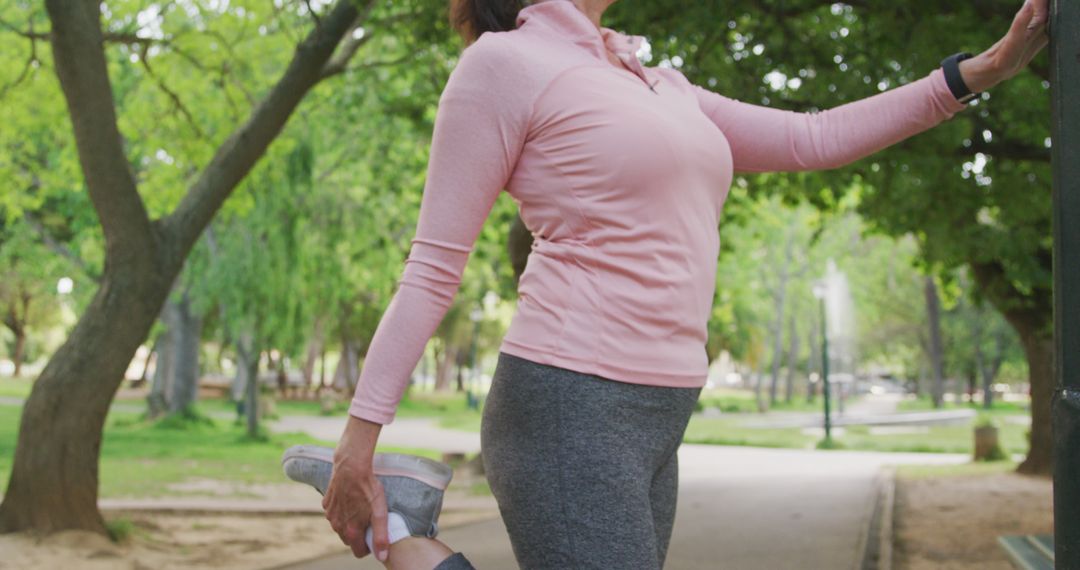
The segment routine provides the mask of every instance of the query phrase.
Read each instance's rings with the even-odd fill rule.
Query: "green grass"
[[[902,465],[895,468],[898,476],[907,479],[919,479],[964,476],[973,476],[1012,472],[1016,470],[1018,463],[1010,461],[999,461],[995,462],[973,462],[956,465]]]
[[[742,427],[738,418],[706,418],[699,416],[693,416],[690,421],[684,436],[684,443],[782,448],[812,448],[818,438],[803,434],[798,428],[762,429]]]
[[[7,376],[0,376],[0,397],[5,397],[24,398],[28,397],[33,385],[33,380],[30,378],[15,378]]]
[[[843,435],[834,435],[835,442],[847,450],[896,452],[973,453],[974,421],[961,425],[932,426],[924,433],[884,434],[871,434],[869,426],[845,426]],[[797,428],[762,429],[741,426],[739,418],[707,418],[695,416],[690,420],[684,439],[686,443],[788,448],[812,448],[818,443],[819,437],[805,434]],[[1026,426],[1002,422],[998,431],[1001,445],[1006,454],[1027,452]]]
[[[1031,405],[1027,402],[1004,402],[999,400],[993,402],[991,410],[984,410],[980,403],[970,403],[944,402],[942,410],[973,409],[980,413],[1011,415],[1029,415]],[[900,402],[897,407],[898,411],[925,411],[934,410],[932,399],[927,395],[923,395],[918,398],[906,399]]]
[[[249,484],[287,482],[280,469],[280,455],[289,446],[300,443],[334,445],[299,433],[271,434],[265,442],[248,439],[243,428],[227,421],[215,420],[147,422],[135,413],[113,412],[108,418],[102,446],[100,466],[100,493],[102,497],[142,497],[183,494],[166,490],[164,486],[192,479],[211,479],[229,482]],[[6,486],[14,453],[20,408],[13,406],[0,406],[0,486]],[[434,451],[381,447],[378,450],[411,453],[438,459],[441,455]]]
[[[338,416],[345,417],[350,403],[346,398],[339,401],[335,401],[330,413],[324,413],[320,402],[312,400],[275,400],[274,405],[276,416]],[[197,404],[198,409],[205,414],[217,414],[226,413],[236,415],[236,404],[229,399],[221,398],[199,400]]]
[[[725,413],[755,413],[759,411],[754,393],[748,390],[739,390],[720,388],[704,390],[699,398],[696,409],[701,411],[709,407],[716,408]],[[782,399],[775,404],[767,407],[769,411],[815,411],[821,408],[822,404],[820,399],[808,403],[804,394],[798,394],[789,402],[784,402]],[[767,392],[764,397],[768,397]]]
[[[397,418],[440,418],[460,416],[464,417],[479,416],[479,411],[468,408],[465,394],[454,392],[440,393],[425,392],[421,393],[407,393],[400,403],[396,414]],[[320,416],[327,415],[344,417],[348,411],[350,401],[343,397],[334,403],[332,411],[328,414],[323,412],[321,402],[313,400],[278,400],[274,402],[275,411],[278,416]],[[198,401],[198,408],[204,413],[236,413],[236,404],[227,399],[217,398]]]

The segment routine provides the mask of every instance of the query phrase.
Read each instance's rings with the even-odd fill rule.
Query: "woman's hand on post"
[[[1030,61],[1048,42],[1047,26],[1049,18],[1049,0],[1026,0],[1015,16],[1008,32],[990,48],[975,56],[959,63],[959,69],[964,82],[973,93],[981,92],[1015,75],[1025,67]]]
[[[332,476],[322,503],[326,517],[334,530],[358,559],[369,554],[365,539],[365,532],[371,525],[376,558],[385,562],[389,546],[387,526],[387,506],[382,486],[373,472],[372,463],[375,445],[382,425],[350,416],[343,435],[335,451]]]

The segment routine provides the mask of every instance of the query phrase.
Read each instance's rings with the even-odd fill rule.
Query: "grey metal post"
[[[1054,276],[1055,370],[1057,385],[1053,400],[1054,459],[1055,563],[1057,568],[1080,569],[1080,2],[1073,0],[1053,0],[1051,10],[1051,27],[1050,58],[1051,66]]]

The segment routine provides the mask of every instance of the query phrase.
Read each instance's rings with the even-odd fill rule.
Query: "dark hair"
[[[508,31],[516,28],[516,18],[519,10],[531,2],[525,0],[450,0],[449,13],[450,23],[463,39],[466,45],[473,43],[484,31]]]

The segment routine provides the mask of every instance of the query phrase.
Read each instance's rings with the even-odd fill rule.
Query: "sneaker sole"
[[[440,490],[445,491],[452,478],[453,472],[449,465],[426,458],[413,455],[390,453],[375,453],[373,457],[373,470],[376,475],[408,477],[422,482]],[[298,445],[287,449],[283,455],[282,462],[283,467],[291,460],[304,459],[333,463],[334,449],[320,446]]]

